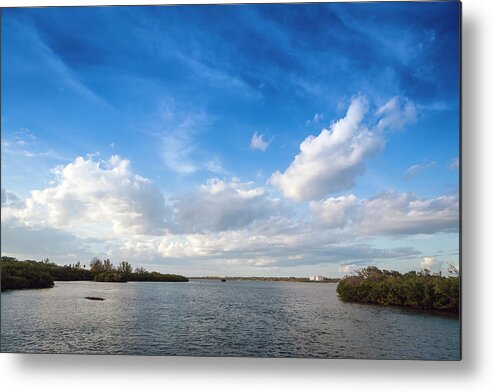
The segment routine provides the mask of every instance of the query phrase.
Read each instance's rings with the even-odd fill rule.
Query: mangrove
[[[346,276],[339,281],[336,292],[343,301],[407,307],[417,309],[459,313],[460,299],[460,282],[458,270],[452,269],[453,276],[443,276],[439,274],[432,274],[427,269],[419,272],[413,271],[402,274],[396,271],[381,270],[376,267],[372,266],[356,271],[354,275]]]
[[[101,260],[97,258],[93,258],[89,264],[89,268],[79,262],[73,264],[61,266],[46,259],[41,261],[29,260],[20,261],[12,257],[2,256],[0,261],[1,271],[1,291],[23,289],[28,289],[49,288],[54,286],[54,281],[85,281],[108,282],[144,281],[155,282],[188,282],[188,278],[180,275],[170,274],[163,274],[155,271],[149,272],[141,267],[134,269],[128,262],[123,261],[115,267],[109,259]]]

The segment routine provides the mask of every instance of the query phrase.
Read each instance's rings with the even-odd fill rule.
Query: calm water
[[[219,356],[303,357],[406,359],[459,359],[460,353],[459,345],[460,325],[458,318],[376,306],[344,303],[336,297],[336,284],[285,283],[281,282],[191,281],[187,283],[167,283],[133,282],[125,283],[59,282],[51,289],[7,292],[1,294],[1,352],[16,352],[74,353]],[[85,296],[102,296],[106,301],[88,301]]]

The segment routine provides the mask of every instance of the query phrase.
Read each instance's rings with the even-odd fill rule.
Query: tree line
[[[409,307],[416,309],[443,311],[458,313],[460,301],[460,282],[458,270],[451,266],[450,271],[453,275],[446,277],[439,274],[432,274],[428,269],[419,272],[413,271],[402,274],[396,271],[381,270],[376,267],[372,266],[357,271],[354,275],[346,276],[339,281],[337,288],[337,292],[340,298],[347,301]]]
[[[46,259],[40,261],[28,260],[20,261],[12,257],[1,256],[1,291],[10,290],[32,288],[46,288],[53,287],[55,281],[81,281],[116,282],[139,281],[170,282],[186,282],[189,280],[184,276],[172,274],[162,274],[158,272],[149,272],[141,267],[134,269],[127,261],[122,261],[115,267],[109,259],[100,260],[99,258],[93,258],[89,264],[89,270],[79,262],[72,264],[61,266]]]

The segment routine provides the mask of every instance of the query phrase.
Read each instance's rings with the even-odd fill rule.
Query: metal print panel
[[[1,11],[2,160],[1,197],[1,352],[43,353],[449,360],[460,360],[460,6],[459,1],[173,6],[10,8]]]

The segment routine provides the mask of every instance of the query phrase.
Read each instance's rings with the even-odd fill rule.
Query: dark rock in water
[[[100,297],[96,297],[89,296],[85,297],[84,298],[86,299],[96,301],[104,301],[105,299]]]

